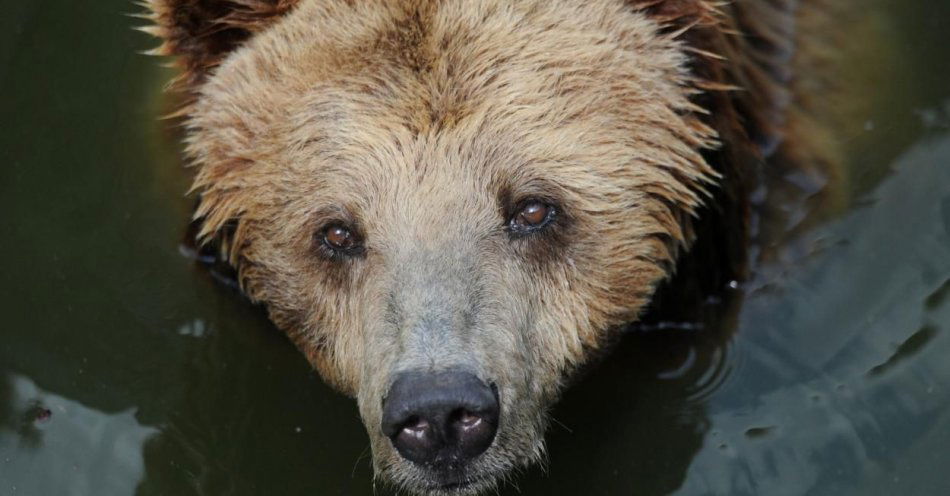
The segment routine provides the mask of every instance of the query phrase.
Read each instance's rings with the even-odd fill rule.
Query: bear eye
[[[537,231],[547,226],[553,220],[555,212],[555,208],[549,204],[539,200],[529,200],[521,204],[517,212],[513,215],[509,221],[508,226],[512,233],[521,234],[525,234]]]
[[[345,254],[354,254],[359,251],[361,247],[358,235],[349,227],[341,223],[331,223],[324,227],[319,233],[319,237],[323,245],[334,253]]]

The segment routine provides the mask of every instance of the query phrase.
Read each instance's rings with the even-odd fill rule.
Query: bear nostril
[[[403,431],[414,436],[419,436],[424,434],[428,430],[430,426],[428,421],[416,416],[412,416],[403,427]]]
[[[457,422],[463,431],[467,431],[472,429],[478,426],[482,422],[482,418],[469,412],[463,410],[459,412]]]
[[[435,437],[430,423],[420,417],[412,416],[392,438],[393,443],[403,452],[409,457],[415,459],[423,459],[427,458],[429,453],[438,448],[437,441]]]
[[[451,426],[458,445],[458,449],[461,454],[466,457],[473,457],[485,451],[492,442],[496,430],[494,425],[480,415],[469,412],[465,410],[461,410],[455,415]]]

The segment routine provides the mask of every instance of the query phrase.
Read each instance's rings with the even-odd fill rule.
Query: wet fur
[[[357,398],[372,441],[376,472],[404,487],[439,493],[425,472],[400,460],[378,429],[381,401],[394,368],[470,362],[484,379],[498,382],[506,421],[493,447],[469,469],[479,490],[513,468],[541,457],[547,410],[566,379],[625,324],[635,320],[696,238],[730,232],[717,268],[732,277],[741,276],[749,200],[763,158],[783,149],[792,97],[787,88],[794,2],[781,0],[723,3],[705,0],[500,1],[148,0],[150,31],[164,41],[153,53],[176,56],[183,73],[176,85],[186,96],[187,155],[196,168],[198,240],[214,244],[236,269],[241,286],[250,299],[264,303],[273,322],[288,334],[329,383]],[[504,216],[520,198],[547,198],[564,212],[555,230],[538,240],[510,240],[503,231]],[[363,257],[340,261],[318,255],[313,233],[332,219],[354,223],[371,242]],[[426,318],[461,334],[434,350],[413,340],[410,330],[428,325]],[[414,357],[397,364],[394,355]]]

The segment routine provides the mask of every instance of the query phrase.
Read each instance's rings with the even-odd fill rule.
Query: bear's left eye
[[[508,226],[511,233],[516,234],[528,234],[542,229],[552,222],[555,216],[556,210],[554,206],[539,200],[529,200],[522,203],[514,215],[509,219]]]

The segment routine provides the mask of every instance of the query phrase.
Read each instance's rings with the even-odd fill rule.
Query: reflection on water
[[[84,406],[80,403],[40,389],[27,377],[16,375],[5,376],[7,419],[5,427],[13,430],[0,435],[0,480],[10,485],[0,487],[0,494],[27,495],[39,495],[132,494],[138,481],[145,471],[141,447],[144,440],[158,432],[157,428],[140,425],[131,409],[113,414],[107,414]]]
[[[365,436],[354,403],[323,385],[296,350],[252,307],[180,255],[177,247],[188,213],[187,176],[179,167],[173,127],[154,118],[163,111],[158,94],[169,74],[136,53],[148,44],[119,13],[135,10],[126,0],[0,2],[0,117],[4,131],[0,136],[0,261],[0,304],[4,317],[0,347],[0,495],[374,494]],[[950,494],[945,461],[950,455],[950,206],[950,58],[942,25],[950,16],[950,2],[882,0],[882,20],[868,22],[875,37],[896,52],[893,62],[872,48],[855,62],[855,77],[867,79],[853,95],[855,116],[845,135],[854,199],[845,210],[824,216],[823,224],[797,225],[803,211],[790,209],[777,225],[795,230],[777,246],[765,246],[750,280],[726,286],[688,319],[668,318],[632,329],[608,358],[577,381],[554,411],[546,466],[527,470],[503,494],[774,495]],[[888,74],[888,81],[873,81],[868,74]]]
[[[749,294],[743,312],[743,352],[747,357],[741,375],[710,401],[711,422],[716,428],[696,457],[680,494],[867,494],[868,487],[854,488],[855,481],[887,475],[892,485],[875,488],[875,494],[889,494],[909,483],[898,461],[914,453],[920,466],[932,465],[934,453],[915,452],[916,445],[942,438],[944,455],[950,447],[950,433],[939,420],[947,417],[950,392],[950,339],[950,304],[930,304],[950,273],[950,236],[940,204],[950,196],[950,135],[922,142],[897,161],[894,173],[871,197],[868,205],[814,234],[831,244],[821,257],[798,267],[777,293],[761,298]],[[800,304],[787,309],[780,319],[771,318],[777,302],[792,299]],[[749,436],[750,425],[772,425],[768,436]],[[940,491],[913,494],[944,494]]]

